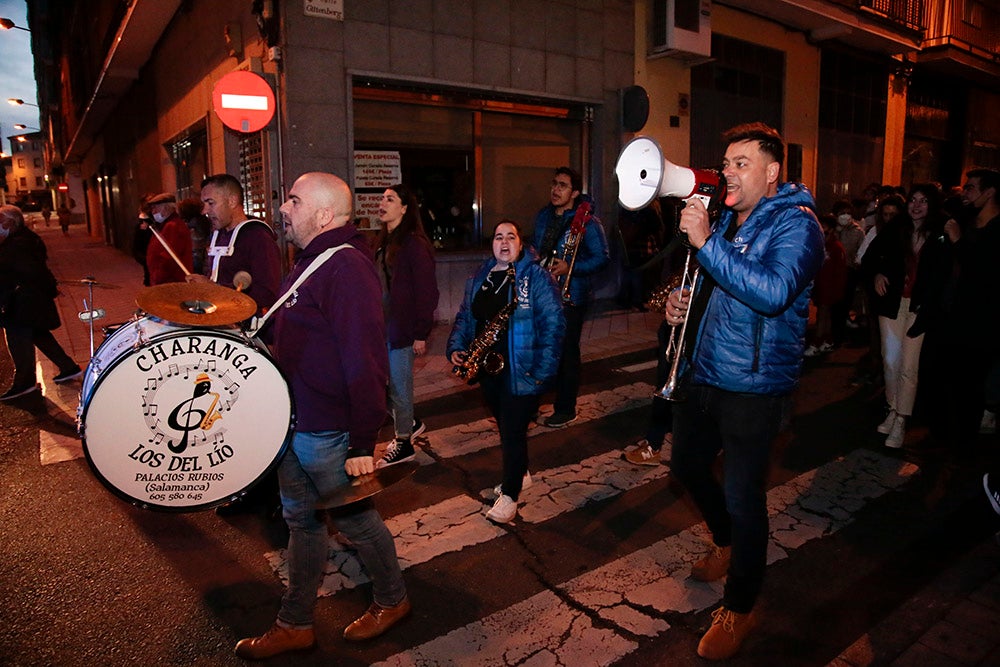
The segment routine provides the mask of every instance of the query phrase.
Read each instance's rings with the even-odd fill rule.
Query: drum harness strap
[[[354,247],[346,243],[339,246],[329,248],[315,258],[293,283],[287,291],[279,297],[277,301],[271,306],[263,316],[254,318],[246,335],[251,338],[256,336],[273,313],[277,312],[278,308],[288,300],[308,277],[318,269],[334,254],[346,248]]]

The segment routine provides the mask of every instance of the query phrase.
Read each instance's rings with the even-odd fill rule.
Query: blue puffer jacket
[[[594,216],[587,224],[576,258],[570,282],[570,296],[573,304],[580,306],[586,305],[589,301],[591,289],[591,277],[603,269],[609,262],[609,250],[604,229],[598,218]],[[555,216],[555,208],[550,204],[539,211],[534,222],[534,236],[533,240],[535,251],[539,252],[548,225],[555,224],[562,226],[563,232],[558,239],[554,250],[557,257],[562,258],[571,223],[576,211],[576,207],[565,212],[560,216]],[[584,202],[593,202],[589,195],[582,194],[577,197],[577,206]]]
[[[788,393],[796,386],[801,368],[811,283],[821,266],[824,256],[824,237],[814,214],[815,202],[805,186],[785,182],[775,196],[761,200],[738,230],[732,242],[725,241],[724,234],[735,212],[727,209],[716,223],[713,233],[696,255],[704,273],[711,275],[717,282],[702,319],[693,353],[693,382],[736,392],[779,395]]]
[[[542,393],[557,374],[565,329],[561,298],[556,283],[546,270],[538,265],[537,256],[528,249],[515,264],[518,304],[509,322],[508,350],[504,356],[510,368],[511,390],[512,395],[529,395]],[[447,344],[446,355],[449,359],[454,352],[467,350],[475,337],[475,319],[471,313],[472,299],[497,261],[490,257],[466,283],[464,300],[458,312]]]

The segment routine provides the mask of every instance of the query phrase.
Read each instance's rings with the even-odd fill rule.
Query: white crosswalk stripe
[[[690,566],[705,552],[705,528],[700,524],[561,584],[558,593],[548,589],[516,604],[378,663],[387,667],[438,665],[566,664],[579,665],[608,665],[638,648],[637,637],[658,635],[671,627],[660,616],[668,611],[685,613],[706,609],[721,600],[722,583],[703,584],[686,577]],[[832,534],[851,522],[850,514],[865,503],[903,484],[916,470],[916,466],[866,450],[857,450],[848,456],[801,475],[767,493],[772,532],[768,563],[779,560],[810,540]]]

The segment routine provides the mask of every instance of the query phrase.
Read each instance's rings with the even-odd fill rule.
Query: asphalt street
[[[380,494],[377,505],[395,534],[414,612],[383,638],[356,645],[343,641],[340,631],[369,604],[368,584],[351,551],[334,540],[317,610],[317,649],[269,661],[277,665],[696,665],[695,646],[721,596],[721,586],[693,583],[686,572],[706,549],[706,532],[682,488],[671,480],[668,448],[660,466],[636,468],[620,459],[621,449],[642,435],[654,382],[655,315],[596,309],[585,335],[585,369],[578,421],[563,430],[533,428],[529,436],[533,486],[525,491],[519,519],[507,528],[488,523],[481,493],[500,479],[498,438],[476,391],[448,377],[442,350],[448,327],[435,328],[429,356],[418,366],[418,414],[427,424],[416,474]],[[983,436],[969,457],[935,449],[918,421],[902,450],[887,450],[873,428],[881,420],[882,398],[877,388],[849,383],[864,348],[849,345],[807,363],[801,386],[790,403],[788,426],[775,443],[769,495],[772,537],[759,626],[732,665],[1000,665],[1000,549],[993,539],[1000,520],[987,506],[980,477],[999,460],[996,436]],[[53,386],[51,364],[39,362],[45,392],[0,405],[0,542],[4,560],[0,583],[0,665],[237,665],[231,649],[239,638],[264,631],[274,618],[282,588],[286,527],[261,512],[222,518],[213,512],[167,513],[140,509],[114,496],[95,478],[80,450],[74,424],[78,386]],[[57,277],[69,281],[90,274],[114,286],[98,296],[111,321],[128,317],[141,274],[132,260],[73,228],[70,239],[43,229]],[[65,325],[58,335],[81,363],[89,359],[88,332],[75,315],[82,297],[68,286],[59,302]],[[5,388],[12,371],[5,350],[0,353],[0,382]]]

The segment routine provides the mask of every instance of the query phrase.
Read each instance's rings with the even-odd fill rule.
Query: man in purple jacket
[[[281,294],[295,288],[272,316],[271,339],[276,362],[290,382],[295,402],[296,425],[279,470],[283,515],[290,529],[288,556],[289,583],[274,625],[262,636],[240,640],[235,653],[245,659],[264,659],[287,651],[309,649],[315,644],[313,621],[317,593],[327,558],[327,527],[316,507],[322,498],[354,476],[373,473],[375,438],[386,413],[385,396],[388,369],[379,281],[365,237],[351,225],[353,199],[348,185],[334,175],[312,172],[298,178],[280,210],[287,236],[301,251],[292,270],[281,287]],[[367,611],[344,630],[344,638],[353,641],[377,637],[411,611],[392,536],[370,501],[362,501],[331,517],[338,530],[352,541],[373,585],[373,602]],[[301,283],[299,277],[316,266]]]

